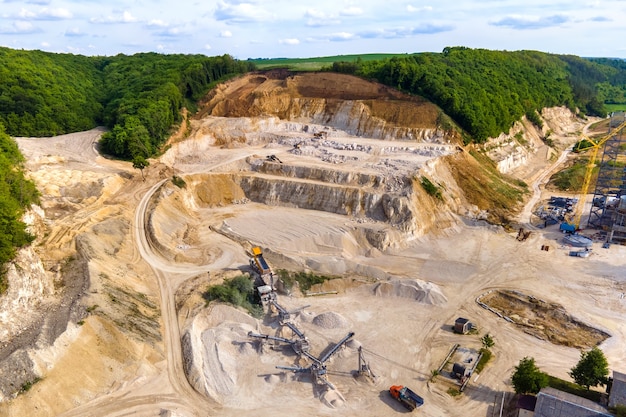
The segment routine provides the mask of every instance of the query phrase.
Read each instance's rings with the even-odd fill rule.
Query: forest
[[[326,70],[353,74],[377,81],[408,93],[423,96],[438,105],[465,130],[465,142],[482,142],[509,130],[513,123],[525,115],[534,123],[541,123],[537,114],[543,107],[566,106],[581,115],[606,116],[604,102],[625,103],[624,94],[626,90],[626,62],[619,60],[591,60],[573,56],[554,55],[535,51],[521,51],[513,52],[454,47],[446,48],[440,53],[422,53],[374,61],[334,62]]]
[[[0,47],[0,122],[10,136],[44,137],[86,130],[102,125],[110,129],[101,141],[102,151],[118,158],[131,159],[136,156],[148,157],[155,154],[168,135],[172,126],[180,121],[180,110],[184,106],[193,111],[198,100],[218,82],[232,76],[250,71],[254,68],[252,63],[236,60],[227,55],[214,57],[199,55],[168,55],[153,53],[145,53],[129,56],[97,57],[18,50]]]

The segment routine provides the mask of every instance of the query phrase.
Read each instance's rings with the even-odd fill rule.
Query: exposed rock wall
[[[576,135],[584,124],[569,109],[562,107],[544,109],[541,114],[541,118],[544,127],[540,128],[531,123],[524,117],[511,128],[508,133],[503,133],[496,138],[489,139],[482,147],[496,164],[501,173],[510,173],[527,164],[534,158],[549,158],[555,151],[547,145],[543,139],[554,137],[556,141],[555,146],[569,145],[568,141],[559,144],[559,137]]]
[[[284,71],[263,73],[242,77],[224,84],[212,92],[197,117],[202,119],[208,115],[232,118],[274,116],[286,121],[319,124],[342,130],[352,135],[389,140],[411,140],[423,142],[439,142],[458,141],[453,132],[445,132],[438,128],[439,109],[431,103],[418,97],[410,96],[382,85],[344,74],[315,73],[295,75]]]
[[[387,222],[407,232],[413,232],[412,221],[414,215],[407,197],[368,190],[362,188],[339,185],[293,181],[287,181],[280,179],[251,176],[241,176],[238,181],[247,198],[253,201],[270,205],[279,205],[304,209],[317,210],[357,217],[365,217],[375,220]]]

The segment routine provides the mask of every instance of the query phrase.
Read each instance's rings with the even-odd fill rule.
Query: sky
[[[534,50],[558,54],[570,54],[585,57],[607,57],[626,58],[626,0],[543,0],[202,0],[0,0],[0,47],[95,56],[129,55],[141,52],[156,52],[168,54],[201,54],[209,56],[228,54],[238,59],[259,58],[299,58],[350,54],[440,52],[446,47],[459,46],[497,50]]]

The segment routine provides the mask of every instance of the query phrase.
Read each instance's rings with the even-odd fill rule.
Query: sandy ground
[[[104,160],[93,151],[94,132],[82,135],[35,141],[19,140],[38,184],[50,196],[69,182],[99,184],[100,190],[76,203],[73,212],[52,217],[43,247],[52,248],[48,258],[62,259],[73,250],[76,236],[95,236],[89,244],[90,287],[82,302],[87,306],[99,305],[81,326],[72,323],[52,348],[31,350],[43,377],[31,390],[0,406],[0,415],[67,416],[191,416],[392,415],[406,413],[386,392],[391,384],[407,385],[426,399],[419,413],[426,416],[491,416],[503,392],[511,392],[510,376],[514,366],[525,356],[533,356],[542,370],[565,379],[581,352],[539,340],[475,304],[476,297],[494,288],[515,289],[563,305],[572,315],[611,334],[601,346],[613,370],[626,371],[625,336],[626,248],[614,245],[605,250],[596,242],[590,259],[569,257],[556,227],[534,231],[524,243],[498,228],[463,222],[434,236],[426,236],[384,253],[367,246],[357,232],[360,225],[356,219],[322,212],[265,206],[253,203],[203,208],[171,204],[166,196],[155,209],[152,196],[160,193],[173,170],[153,160],[144,180],[126,163]],[[337,390],[325,392],[312,384],[309,377],[279,371],[275,365],[293,365],[296,357],[286,349],[262,348],[246,335],[248,331],[276,334],[280,327],[271,315],[257,321],[228,306],[205,307],[198,295],[208,284],[247,268],[249,244],[262,246],[273,269],[297,265],[345,277],[320,289],[337,290],[337,294],[315,297],[279,295],[279,302],[290,310],[309,305],[294,316],[294,321],[308,336],[316,356],[353,330],[355,338],[330,360],[328,377]],[[456,342],[467,348],[480,348],[480,337],[488,332],[495,338],[494,357],[481,375],[475,374],[462,396],[450,396],[445,378],[429,379]],[[139,329],[156,322],[160,337],[136,336],[132,328],[124,328],[116,314],[135,311],[112,300],[110,293],[131,301],[149,319]],[[227,156],[188,165],[189,173],[220,168],[253,154],[280,153],[260,145],[230,149]],[[207,366],[187,380],[181,340],[186,335],[197,340],[192,354],[195,363]],[[363,348],[376,379],[372,381],[353,378],[359,345]],[[456,317],[467,317],[478,326],[478,334],[459,336],[450,331]],[[160,234],[146,234],[148,220],[161,222]],[[326,313],[335,318],[330,324],[314,318]],[[177,232],[188,224],[194,239]],[[183,178],[185,164],[172,165]],[[49,214],[60,208],[49,201]],[[168,249],[156,249],[154,238]],[[533,181],[545,181],[546,177],[537,175]],[[104,231],[93,227],[105,223]]]

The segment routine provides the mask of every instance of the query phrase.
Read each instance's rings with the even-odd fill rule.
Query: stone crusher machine
[[[262,334],[258,334],[253,332],[249,332],[247,336],[265,340],[271,340],[285,343],[290,345],[295,353],[299,356],[307,355],[310,349],[310,345],[308,339],[302,333],[298,331],[297,335],[300,336],[296,339],[288,339],[281,337]]]
[[[401,403],[405,407],[409,410],[412,411],[419,407],[423,405],[424,401],[422,397],[418,395],[406,386],[399,385],[395,385],[390,387],[389,391],[391,396]]]
[[[308,352],[302,352],[304,356],[311,360],[311,365],[307,367],[291,366],[275,366],[279,369],[290,370],[296,373],[310,372],[314,380],[317,385],[324,385],[332,389],[336,388],[327,378],[327,372],[326,363],[331,357],[334,354],[346,343],[354,336],[355,332],[350,332],[336,344],[321,358],[317,358]]]

